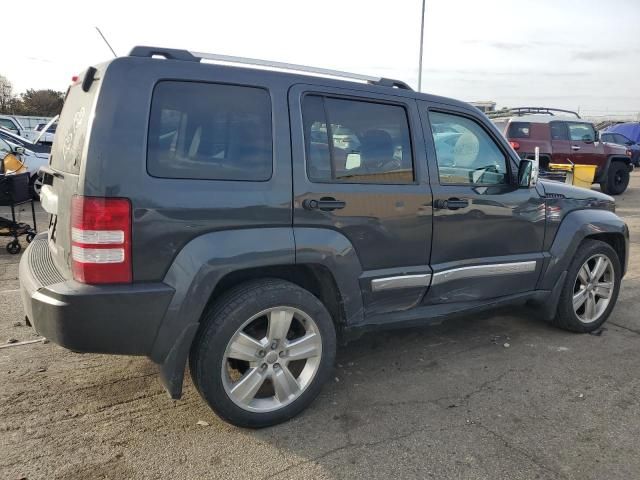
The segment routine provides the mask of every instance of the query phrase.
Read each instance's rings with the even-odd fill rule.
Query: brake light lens
[[[520,146],[520,144],[518,142],[514,141],[509,141],[510,146],[515,150],[519,150]]]
[[[109,198],[74,196],[72,200],[72,210],[71,235],[72,245],[71,250],[73,275],[75,280],[83,283],[94,284],[117,283],[131,283],[132,279],[131,244],[131,205],[129,200],[124,198]]]

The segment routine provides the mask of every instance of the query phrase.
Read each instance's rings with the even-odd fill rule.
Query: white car
[[[0,126],[8,130],[17,135],[24,137],[28,134],[28,131],[16,117],[11,115],[0,115]]]
[[[0,129],[0,140],[2,147],[2,152],[8,148],[13,151],[18,147],[22,147],[23,151],[18,155],[21,161],[23,161],[30,175],[30,182],[33,195],[35,199],[39,199],[40,192],[42,185],[41,179],[39,175],[39,171],[41,167],[48,165],[50,154],[50,148],[42,145],[35,144],[21,137]]]
[[[55,134],[57,123],[52,124],[45,130],[44,130],[47,124],[43,123],[39,123],[34,130],[34,131],[39,143],[52,144]]]

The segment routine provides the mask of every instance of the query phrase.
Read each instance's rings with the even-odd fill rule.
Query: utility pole
[[[421,92],[422,76],[423,51],[424,39],[424,35],[425,13],[425,6],[426,0],[422,0],[421,21],[420,45],[419,54],[419,61],[418,84],[418,91]]]

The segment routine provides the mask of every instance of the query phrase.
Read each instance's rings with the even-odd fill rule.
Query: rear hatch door
[[[76,83],[69,88],[55,135],[48,167],[43,167],[44,181],[41,196],[41,204],[44,210],[50,214],[48,231],[49,235],[49,247],[56,265],[66,278],[71,278],[71,205],[73,196],[80,193],[83,164],[86,160],[92,121],[102,75],[106,65],[101,65],[95,72],[93,82]],[[85,72],[78,77],[83,80]]]

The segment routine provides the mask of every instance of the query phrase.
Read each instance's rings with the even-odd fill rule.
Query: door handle
[[[572,145],[571,148],[573,151],[577,151],[581,149],[582,148],[576,145]]]
[[[334,198],[330,197],[324,197],[318,200],[314,199],[305,199],[302,203],[303,208],[307,210],[313,210],[330,211],[338,209],[342,209],[346,207],[346,202],[338,200]]]
[[[443,209],[456,210],[462,208],[468,207],[469,203],[468,199],[450,198],[446,200],[438,199],[433,202],[434,209]]]

